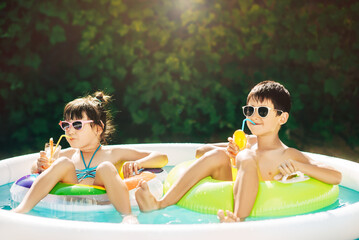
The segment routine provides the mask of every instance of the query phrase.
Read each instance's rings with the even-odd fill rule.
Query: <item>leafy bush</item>
[[[251,87],[262,80],[271,79],[282,83],[291,91],[293,103],[292,115],[287,125],[281,132],[281,138],[291,146],[300,146],[309,139],[320,139],[327,142],[337,135],[353,147],[359,144],[358,112],[354,110],[359,104],[358,64],[359,34],[358,20],[359,4],[355,1],[232,1],[213,1],[195,0],[191,1],[141,0],[134,1],[118,0],[45,1],[41,0],[5,0],[0,5],[1,16],[0,105],[2,133],[0,137],[1,157],[36,151],[52,136],[56,139],[61,133],[57,123],[62,117],[63,106],[72,99],[102,89],[114,96],[113,109],[116,114],[117,131],[111,143],[160,142],[203,142],[224,141],[235,129],[240,128],[243,119],[241,108]]]

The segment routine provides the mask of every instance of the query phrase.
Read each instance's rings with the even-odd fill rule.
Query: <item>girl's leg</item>
[[[70,159],[66,158],[60,158],[54,162],[49,168],[38,176],[25,196],[23,200],[19,205],[19,206],[12,210],[13,212],[22,213],[26,213],[30,211],[37,203],[45,197],[58,182],[77,183],[77,179],[74,164]]]
[[[112,163],[108,162],[103,162],[97,167],[95,180],[93,185],[100,185],[105,187],[108,195],[109,199],[114,206],[116,210],[122,214],[127,215],[131,214],[131,209],[129,197],[129,192],[127,186],[121,178],[116,168]]]
[[[149,192],[148,186],[146,182],[140,182],[139,188],[136,192],[136,199],[140,207],[141,211],[151,211],[157,209],[161,209],[166,207],[177,203],[187,191],[191,188],[198,182],[205,177],[210,176],[215,179],[222,180],[232,180],[231,166],[228,155],[222,150],[218,149],[215,149],[206,153],[190,166],[184,173],[172,186],[166,194],[159,201]]]

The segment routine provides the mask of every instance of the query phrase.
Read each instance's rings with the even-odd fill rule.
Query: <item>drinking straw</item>
[[[248,121],[249,121],[254,125],[256,125],[253,121],[247,118],[246,117],[243,121],[241,130],[243,131],[245,126],[245,122]]]
[[[50,142],[50,147],[51,151],[50,149],[51,153],[49,161],[50,159],[51,161],[54,152],[56,152],[56,150],[59,144],[63,137],[66,137],[71,139],[71,137],[66,135],[61,135],[54,149],[53,148],[53,141],[51,137]]]
[[[50,144],[50,160],[53,155],[53,138],[50,138],[50,142],[49,140]]]

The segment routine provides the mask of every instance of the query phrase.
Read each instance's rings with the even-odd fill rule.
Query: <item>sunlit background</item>
[[[58,139],[62,132],[58,125],[65,104],[75,98],[103,90],[114,97],[111,108],[117,129],[110,144],[161,142],[224,142],[236,129],[240,128],[243,118],[241,107],[245,102],[248,91],[258,82],[269,79],[277,81],[286,86],[292,95],[293,106],[290,119],[279,133],[284,143],[302,150],[316,152],[358,161],[359,157],[359,13],[358,1],[338,0],[334,1],[228,0],[224,1],[204,0],[34,0],[6,0],[0,2],[0,117],[0,159],[39,151],[50,138]],[[63,147],[69,146],[63,141]]]

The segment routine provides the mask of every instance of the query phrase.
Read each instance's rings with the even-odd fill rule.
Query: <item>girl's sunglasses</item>
[[[243,111],[243,114],[247,117],[249,117],[253,115],[255,111],[256,109],[257,111],[259,116],[263,118],[267,117],[269,113],[269,111],[273,108],[263,106],[257,107],[249,106],[247,105],[242,107]],[[274,109],[272,110],[274,110],[278,111],[282,113],[283,112],[282,110]]]
[[[77,130],[81,130],[84,124],[93,122],[93,120],[76,120],[72,122],[64,121],[60,121],[59,124],[61,128],[65,131],[69,130],[71,126],[75,129]]]

